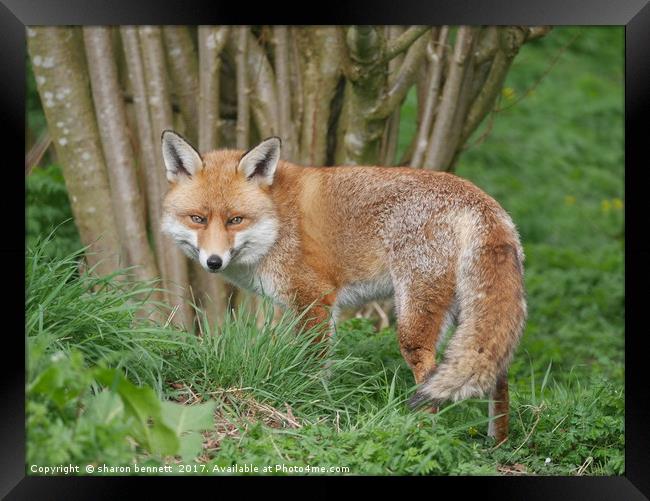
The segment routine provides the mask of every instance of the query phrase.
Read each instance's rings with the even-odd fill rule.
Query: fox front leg
[[[294,309],[298,315],[301,315],[300,326],[304,332],[315,331],[315,335],[311,341],[316,344],[323,342],[323,348],[319,353],[319,357],[324,358],[327,354],[329,344],[324,343],[332,337],[334,324],[332,315],[332,311],[337,309],[335,308],[336,292],[320,292],[323,291],[333,291],[334,288],[328,284],[324,284],[317,289],[304,287],[304,283],[302,287],[296,287],[292,295],[293,299],[292,304]]]
[[[334,330],[334,323],[332,314],[334,299],[330,293],[322,298],[311,303],[299,305],[296,309],[300,313],[304,312],[301,322],[301,325],[304,331],[316,330],[318,334],[314,339],[315,343],[331,338]]]

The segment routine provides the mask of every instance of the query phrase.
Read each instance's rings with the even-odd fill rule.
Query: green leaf
[[[85,389],[83,377],[78,376],[74,377],[79,368],[80,354],[72,353],[68,358],[61,353],[57,353],[51,357],[52,365],[39,374],[27,389],[30,394],[43,395],[49,397],[59,409],[63,409],[66,405],[77,398]]]
[[[137,425],[135,431],[137,439],[152,452],[164,455],[177,455],[180,444],[178,437],[174,430],[166,424],[162,416],[161,404],[152,388],[148,387],[138,387],[133,384],[120,372],[113,369],[100,368],[95,370],[95,376],[100,383],[105,385],[117,392],[122,399],[126,412],[137,418]]]
[[[203,437],[198,431],[193,431],[188,433],[181,438],[179,453],[182,459],[187,462],[197,457],[201,453],[202,449]]]
[[[51,395],[52,391],[63,384],[63,378],[62,371],[58,365],[52,365],[38,375],[35,380],[28,389],[28,391],[37,394]]]
[[[122,399],[127,412],[135,416],[142,425],[146,425],[148,417],[159,418],[161,413],[160,403],[151,387],[137,387],[127,380],[123,374],[116,370],[104,368],[100,368],[95,371],[95,378],[102,384],[110,388],[118,393]]]
[[[160,421],[154,421],[153,425],[147,428],[147,431],[149,446],[152,452],[163,455],[177,455],[179,452],[180,444],[179,439],[172,428]]]
[[[179,436],[183,433],[189,431],[200,431],[213,428],[214,424],[214,412],[216,403],[212,401],[189,406],[167,401],[162,402],[162,416],[165,423],[171,427]]]
[[[94,397],[88,407],[86,412],[88,417],[96,422],[104,425],[108,425],[117,418],[121,417],[124,412],[124,405],[120,396],[113,392],[107,390],[101,392]]]

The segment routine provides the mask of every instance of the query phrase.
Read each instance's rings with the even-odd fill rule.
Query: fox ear
[[[161,137],[162,143],[162,152],[166,170],[166,175],[169,182],[177,182],[184,176],[190,178],[203,168],[203,162],[201,157],[197,151],[181,136],[175,132],[170,130],[164,130]]]
[[[272,184],[275,171],[279,162],[280,157],[281,139],[275,136],[264,140],[258,145],[244,154],[241,159],[237,169],[245,176],[247,180],[257,180],[261,185],[269,186]]]

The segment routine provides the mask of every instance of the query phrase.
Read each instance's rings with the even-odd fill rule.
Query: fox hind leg
[[[401,353],[412,371],[417,385],[423,382],[436,370],[436,344],[444,326],[446,317],[452,301],[453,289],[438,282],[439,287],[425,286],[427,287],[411,288],[404,294],[396,294],[396,306],[398,321],[398,337]],[[437,407],[430,407],[430,412],[436,412]]]
[[[509,394],[507,370],[497,377],[496,385],[490,395],[489,410],[489,415],[490,421],[488,427],[488,436],[493,437],[498,444],[508,438],[509,418]]]

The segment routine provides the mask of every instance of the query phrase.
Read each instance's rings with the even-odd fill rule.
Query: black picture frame
[[[24,330],[24,302],[19,291],[24,282],[24,271],[15,263],[24,262],[24,219],[15,216],[25,195],[13,187],[25,181],[17,164],[24,162],[26,25],[197,24],[445,24],[614,25],[625,26],[626,47],[625,62],[625,188],[626,210],[625,226],[626,314],[625,365],[625,475],[609,477],[500,477],[372,478],[372,486],[382,488],[396,481],[403,490],[413,481],[434,496],[443,487],[454,488],[454,497],[469,488],[476,489],[481,496],[496,496],[500,499],[552,499],[629,500],[650,498],[650,380],[645,370],[646,354],[642,312],[649,295],[650,246],[643,237],[644,214],[649,214],[647,190],[649,168],[646,125],[650,110],[650,7],[647,0],[594,0],[587,2],[576,0],[482,0],[472,2],[468,0],[379,2],[366,0],[352,5],[341,2],[311,3],[299,10],[268,2],[254,7],[239,2],[122,0],[0,0],[1,121],[6,125],[2,138],[3,163],[6,189],[0,199],[5,224],[0,246],[0,254],[4,259],[5,296],[3,300],[7,328],[3,337],[4,350],[2,387],[4,397],[1,426],[0,495],[9,499],[114,498],[124,487],[132,488],[134,482],[147,482],[147,489],[157,486],[167,489],[168,482],[150,478],[26,477],[25,456],[25,339],[17,333]],[[274,482],[326,481],[318,493],[340,492],[339,480],[349,488],[354,478],[292,478]],[[247,485],[264,480],[238,477],[231,480]],[[193,490],[205,481],[192,476]]]

